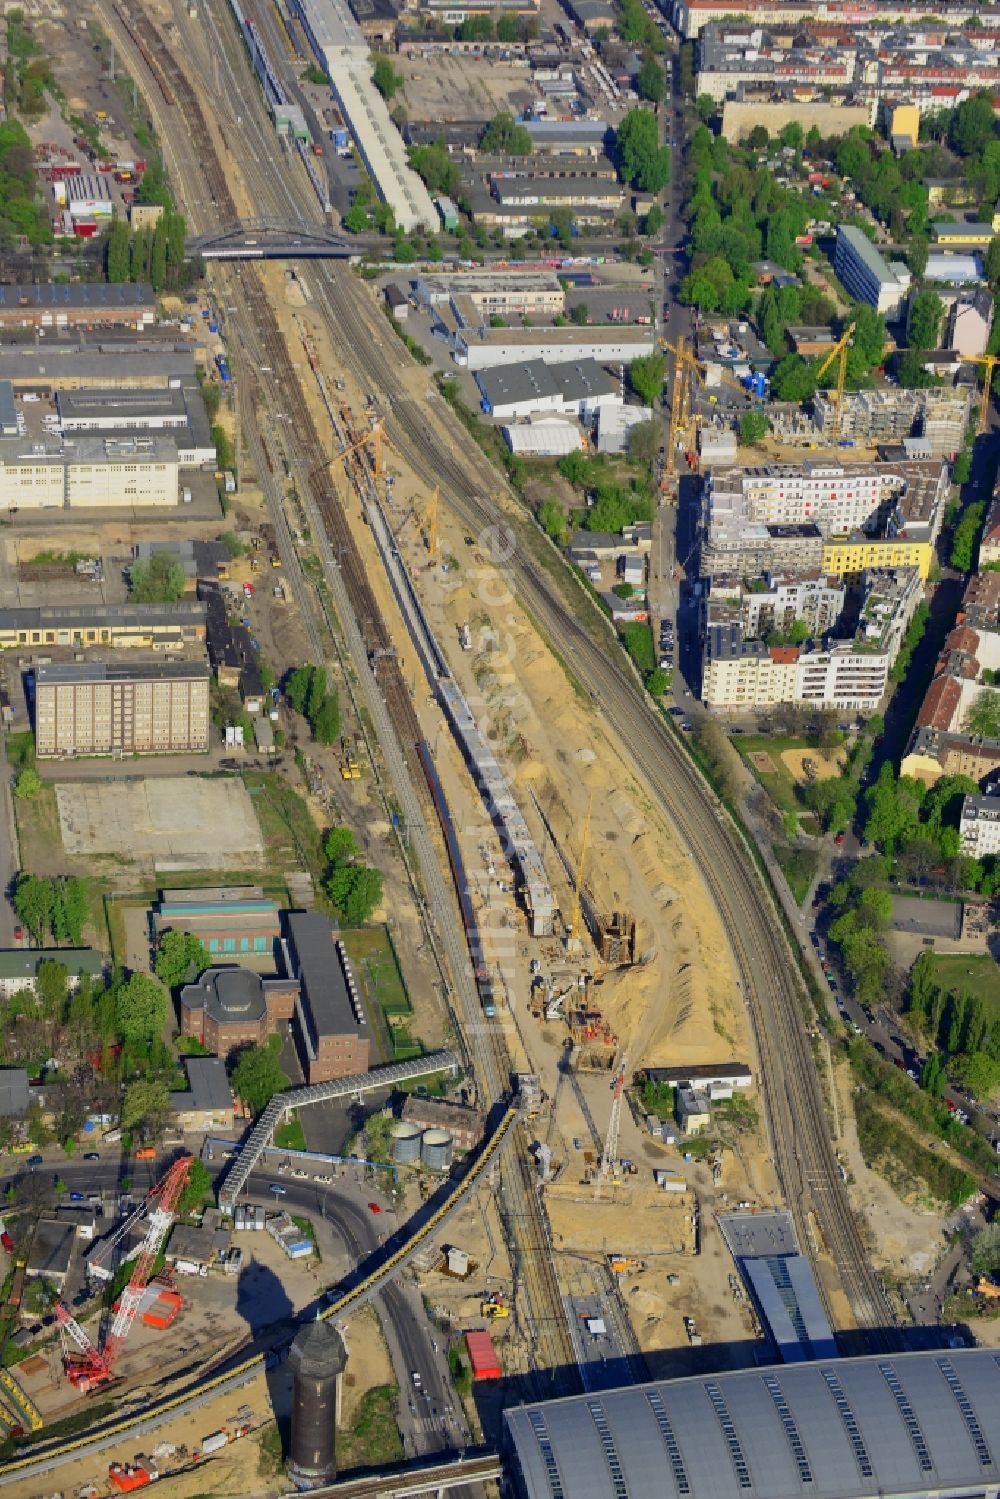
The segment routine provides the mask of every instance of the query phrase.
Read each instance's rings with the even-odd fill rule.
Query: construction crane
[[[665,467],[666,476],[673,477],[675,470],[677,445],[682,429],[686,427],[688,418],[689,385],[692,372],[697,378],[701,378],[701,371],[697,360],[684,338],[680,336],[675,344],[665,343],[666,349],[674,354],[674,377],[671,392],[671,417]]]
[[[569,942],[577,942],[580,937],[582,894],[586,859],[589,846],[593,800],[593,792],[591,792],[584,824],[574,886],[574,900],[567,938]]]
[[[824,359],[816,371],[817,381],[827,372],[835,359],[839,359],[836,385],[833,394],[834,407],[833,420],[833,435],[839,438],[841,414],[841,405],[846,379],[847,356],[851,340],[856,328],[856,323],[851,323]]]
[[[153,1264],[172,1225],[179,1199],[187,1183],[194,1157],[187,1155],[176,1161],[161,1180],[151,1190],[146,1204],[154,1203],[149,1209],[147,1230],[128,1282],[122,1292],[103,1347],[98,1349],[61,1300],[55,1306],[67,1377],[75,1388],[85,1393],[113,1378],[115,1364],[132,1326],[144,1292],[151,1278]],[[76,1351],[70,1348],[70,1342],[76,1345]]]
[[[373,472],[376,477],[380,477],[383,471],[382,448],[384,429],[382,421],[378,420],[373,425],[370,431],[359,439],[343,448],[330,461],[329,468],[346,460],[349,456],[363,448],[371,447],[373,456]]]
[[[1000,363],[1000,356],[989,354],[981,356],[961,356],[961,362],[975,364],[984,367],[984,380],[977,427],[977,433],[981,435],[986,432],[989,414],[989,408],[994,368]]]
[[[613,1096],[611,1113],[608,1130],[597,1175],[595,1196],[599,1194],[601,1183],[614,1176],[617,1157],[622,1102],[625,1084],[627,1058],[623,1053],[612,1084]]]
[[[436,556],[438,548],[438,519],[440,499],[440,489],[436,485],[420,523],[420,527],[424,534],[428,553],[432,557]]]

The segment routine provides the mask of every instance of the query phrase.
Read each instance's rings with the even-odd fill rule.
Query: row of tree
[[[937,981],[933,954],[923,952],[913,965],[906,997],[906,1010],[920,1037],[937,1049],[930,1052],[920,1081],[928,1090],[939,1097],[949,1076],[980,1100],[988,1100],[1000,1084],[1000,1017],[981,995],[944,987]]]
[[[336,689],[329,686],[325,667],[306,664],[290,672],[285,683],[285,695],[292,708],[307,719],[316,742],[328,745],[335,743],[340,733],[340,718],[339,699]]]
[[[340,915],[342,923],[349,927],[360,926],[369,920],[382,901],[383,881],[381,871],[360,861],[360,849],[352,831],[348,827],[334,826],[326,835],[323,846],[328,868],[323,884],[327,894]]]
[[[34,942],[40,946],[51,940],[58,946],[78,947],[82,945],[83,931],[88,919],[88,903],[86,881],[76,876],[46,877],[23,873],[18,878],[14,893],[14,907],[19,920],[27,930]]]

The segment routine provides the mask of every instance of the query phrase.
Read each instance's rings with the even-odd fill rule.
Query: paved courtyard
[[[129,781],[60,783],[55,789],[64,848],[71,854],[87,855],[112,854],[140,863],[149,862],[161,871],[233,867],[259,863],[263,852],[261,834],[251,800],[242,782],[235,779],[206,779],[187,777]]]

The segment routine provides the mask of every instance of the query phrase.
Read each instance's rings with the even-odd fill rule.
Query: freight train
[[[417,750],[437,813],[446,845],[454,884],[458,896],[480,1002],[484,1015],[490,1019],[496,1016],[496,1007],[492,978],[483,950],[474,907],[457,835],[444,793],[426,742],[420,741],[417,745]]]

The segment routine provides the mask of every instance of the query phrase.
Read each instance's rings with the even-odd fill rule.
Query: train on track
[[[496,1005],[492,976],[484,954],[474,906],[455,827],[436,769],[425,741],[419,741],[416,747],[445,840],[453,880],[458,897],[480,1003],[484,1014],[488,1018],[496,1017]]]

